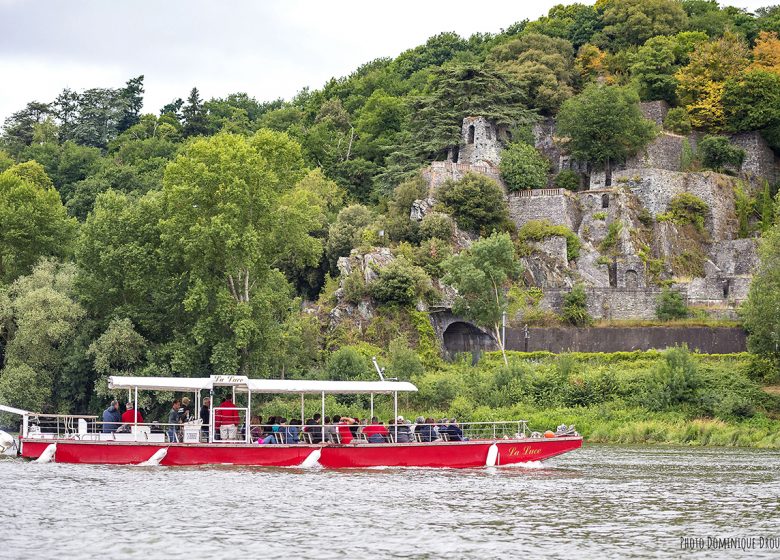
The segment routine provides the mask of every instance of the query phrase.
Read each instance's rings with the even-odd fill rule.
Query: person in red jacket
[[[387,442],[388,431],[386,427],[378,421],[377,417],[371,417],[371,423],[363,428],[362,432],[369,443],[383,443]]]
[[[337,422],[338,433],[339,435],[339,440],[341,444],[347,444],[351,443],[354,437],[350,428],[350,426],[355,425],[355,419],[348,417],[342,417],[339,422]]]
[[[239,414],[236,405],[232,402],[232,398],[229,394],[215,411],[215,429],[219,428],[221,440],[237,440],[238,426],[240,422]]]
[[[134,403],[128,402],[126,406],[126,411],[122,414],[121,418],[122,424],[134,424],[137,420],[137,423],[143,423],[144,421],[142,416],[140,412],[134,409]]]

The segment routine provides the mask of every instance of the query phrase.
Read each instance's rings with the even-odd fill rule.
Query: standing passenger
[[[202,401],[202,406],[200,410],[200,419],[202,424],[201,432],[207,442],[208,440],[209,427],[210,419],[210,397],[205,397]]]
[[[102,429],[102,433],[112,433],[117,430],[121,422],[121,416],[119,410],[119,404],[117,400],[112,400],[108,408],[103,412],[102,419],[103,424]]]
[[[174,443],[178,443],[177,428],[180,423],[179,409],[180,407],[180,401],[177,399],[173,401],[171,411],[169,412],[168,421],[169,426],[168,426],[167,430],[169,442]]]
[[[229,394],[219,406],[215,414],[215,429],[219,427],[220,433],[221,440],[236,440],[238,433],[238,426],[240,419],[236,405],[232,402],[232,398]]]
[[[128,402],[126,406],[126,411],[122,414],[121,421],[125,424],[129,424],[140,423],[144,422],[143,418],[140,412],[134,409],[134,403]]]

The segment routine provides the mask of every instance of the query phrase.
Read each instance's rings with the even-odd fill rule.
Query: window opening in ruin
[[[467,142],[470,144],[473,144],[475,140],[475,127],[474,125],[470,125],[468,131],[468,138]]]
[[[506,138],[510,143],[512,140],[512,135],[511,131],[506,130],[508,131],[505,132]]]
[[[491,127],[488,125],[485,130],[486,134],[486,138],[489,140],[492,139],[492,134]]]
[[[609,285],[614,288],[617,287],[617,265],[614,261],[608,265],[608,271]]]
[[[605,209],[609,207],[609,195],[607,194],[603,194],[602,197],[601,202],[601,206],[604,210]]]
[[[638,289],[638,273],[634,270],[627,270],[625,274],[625,287],[629,289]]]
[[[451,160],[454,164],[458,162],[459,154],[459,148],[460,147],[456,146],[452,148],[452,156]]]
[[[729,297],[730,285],[730,280],[727,279],[723,281],[723,298],[725,299]]]

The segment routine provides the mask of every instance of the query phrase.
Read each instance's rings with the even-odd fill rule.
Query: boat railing
[[[209,443],[209,425],[199,420],[173,424],[160,422],[142,423],[103,422],[96,416],[31,414],[25,438],[30,439],[67,439],[87,441],[114,441],[164,443]],[[514,439],[527,437],[531,434],[526,421],[465,422],[461,423],[443,420],[432,423],[403,423],[384,425],[387,434],[379,442],[377,437],[370,438],[371,431],[363,432],[367,425],[363,423],[350,424],[351,443],[392,443]],[[249,424],[249,434],[242,420],[235,429],[221,434],[219,430],[215,431],[212,443],[245,443],[287,444],[298,443],[317,444],[323,442],[323,431],[325,443],[347,443],[341,439],[345,425]]]

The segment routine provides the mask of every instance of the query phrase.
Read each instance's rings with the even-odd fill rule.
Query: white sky
[[[348,75],[360,65],[378,57],[393,56],[422,43],[431,36],[444,31],[454,31],[465,37],[476,32],[496,32],[522,19],[535,19],[563,0],[504,1],[494,0],[472,0],[372,2],[361,0],[0,0],[0,121],[32,100],[51,101],[65,86],[79,91],[91,87],[120,87],[130,77],[145,74],[145,112],[157,112],[167,102],[186,95],[196,85],[205,99],[243,91],[261,101],[291,97],[304,86],[320,88],[330,77]],[[775,1],[729,0],[728,4],[752,10]]]

